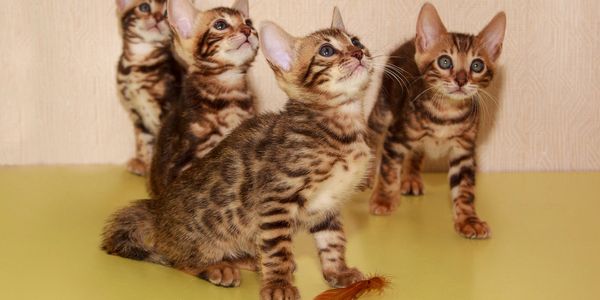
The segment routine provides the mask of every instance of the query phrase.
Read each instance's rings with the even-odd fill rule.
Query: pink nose
[[[161,13],[158,12],[154,14],[154,19],[155,17],[156,22],[160,22],[166,17]]]
[[[250,27],[245,25],[239,30],[247,37],[249,37],[251,35],[252,31]]]
[[[467,81],[467,75],[466,71],[462,70],[458,72],[455,77],[455,80],[459,87],[466,85]]]
[[[359,60],[359,61],[363,58],[363,54],[362,50],[356,50],[351,53],[351,56]]]

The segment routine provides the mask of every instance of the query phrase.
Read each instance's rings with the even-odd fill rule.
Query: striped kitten
[[[172,99],[178,97],[180,86],[180,69],[170,52],[171,32],[166,21],[166,0],[117,0],[118,12],[121,22],[123,41],[123,51],[118,64],[117,85],[121,103],[128,112],[130,117],[134,124],[136,147],[136,155],[127,163],[127,169],[131,172],[138,175],[145,175],[149,168],[152,157],[154,143],[159,130],[161,119],[170,108]]]
[[[501,52],[506,20],[504,13],[499,13],[477,36],[447,32],[432,4],[425,4],[419,14],[416,38],[404,44],[392,54],[389,63],[406,71],[408,90],[388,77],[384,79],[380,96],[370,116],[369,125],[374,134],[372,144],[379,146],[380,153],[379,174],[370,202],[370,211],[377,215],[389,214],[396,208],[400,194],[409,195],[422,195],[423,183],[420,175],[422,162],[426,154],[435,157],[446,155],[449,160],[449,180],[452,192],[455,228],[458,233],[468,238],[486,238],[490,236],[490,230],[486,222],[479,219],[474,208],[474,192],[476,163],[475,154],[479,119],[478,108],[482,89],[488,86],[493,77],[496,62]]]
[[[158,199],[139,201],[115,214],[105,229],[102,248],[110,254],[168,265],[221,286],[238,286],[240,282],[239,267],[260,270],[262,277],[261,299],[300,299],[299,292],[292,282],[295,265],[292,252],[292,236],[298,229],[308,229],[314,236],[319,252],[324,277],[333,287],[344,287],[364,277],[357,269],[348,267],[345,261],[345,238],[339,218],[339,208],[342,202],[352,194],[364,175],[370,158],[370,150],[367,144],[367,124],[362,115],[363,96],[372,76],[371,59],[368,52],[356,37],[346,32],[337,10],[332,28],[318,31],[304,38],[295,38],[273,23],[265,22],[261,29],[261,45],[266,58],[274,71],[280,87],[291,97],[284,110],[277,114],[265,114],[243,123],[203,158],[194,160],[189,168],[180,175]]]
[[[222,7],[200,12],[187,0],[170,0],[168,10],[174,34],[174,47],[177,57],[187,69],[183,85],[182,97],[167,117],[158,137],[157,150],[151,166],[150,185],[151,194],[157,196],[185,169],[189,167],[192,160],[204,156],[222,140],[226,135],[243,121],[254,116],[254,105],[247,78],[247,71],[256,56],[258,45],[258,36],[248,16],[248,0],[237,0],[231,8]]]

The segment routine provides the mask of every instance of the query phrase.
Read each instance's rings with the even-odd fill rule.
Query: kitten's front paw
[[[401,184],[401,193],[404,195],[412,195],[416,196],[423,195],[424,191],[424,186],[422,180],[420,176],[410,176],[402,179]]]
[[[203,279],[210,282],[215,285],[225,287],[237,287],[240,285],[241,277],[239,269],[231,266],[227,264],[216,264],[218,265],[209,266],[197,276]]]
[[[398,199],[393,199],[379,195],[377,192],[374,192],[371,197],[369,204],[370,208],[370,212],[375,215],[389,215],[397,208],[398,204]]]
[[[331,272],[324,272],[323,275],[325,279],[329,284],[331,286],[335,288],[341,288],[346,287],[352,284],[365,278],[363,274],[359,270],[355,268],[347,268],[341,271]]]
[[[476,216],[470,216],[460,220],[455,220],[455,230],[462,236],[466,238],[473,239],[488,239],[491,235],[491,231],[487,223],[481,220]]]
[[[138,158],[133,158],[128,161],[127,165],[127,169],[129,172],[139,176],[145,176],[147,173],[147,169],[148,169],[146,165],[143,161]]]
[[[264,284],[266,285],[261,289],[260,294],[261,300],[299,300],[300,298],[299,290],[288,282],[284,281],[275,281]]]

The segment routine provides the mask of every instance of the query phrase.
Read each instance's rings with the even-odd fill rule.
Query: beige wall
[[[118,103],[114,88],[115,66],[120,47],[113,0],[78,1],[0,0],[0,57],[0,164],[22,164],[123,163],[133,151],[131,125]],[[509,18],[504,52],[500,61],[503,66],[491,90],[500,103],[497,109],[489,103],[488,125],[483,129],[480,151],[480,169],[491,171],[514,170],[600,170],[600,76],[600,0],[520,1],[433,0],[448,28],[456,31],[477,32],[498,10],[505,10]],[[300,35],[329,24],[332,7],[336,3],[341,9],[348,29],[358,34],[374,54],[383,54],[413,35],[417,13],[422,2],[409,0],[358,0],[336,1],[250,0],[252,17],[256,22],[267,19],[274,20],[293,33]],[[253,80],[263,109],[280,108],[285,98],[277,88],[263,57],[259,56],[252,72]],[[200,6],[206,8],[234,1],[200,0]]]

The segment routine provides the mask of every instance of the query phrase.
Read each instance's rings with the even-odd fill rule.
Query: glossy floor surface
[[[454,233],[451,220],[449,193],[445,174],[429,174],[425,176],[426,196],[403,198],[399,211],[388,217],[374,217],[367,213],[367,193],[360,194],[348,202],[343,214],[348,240],[348,262],[366,273],[385,274],[392,280],[392,288],[380,296],[368,296],[363,299],[600,299],[600,173],[574,174],[479,174],[477,192],[479,213],[492,226],[493,238],[483,241],[465,240]],[[243,272],[241,288],[227,289],[215,287],[204,281],[166,267],[109,256],[99,250],[99,237],[103,223],[108,215],[131,200],[145,197],[144,181],[115,166],[91,167],[48,167],[0,168],[0,299],[228,299],[258,299],[259,278],[255,273]],[[295,238],[296,282],[304,299],[311,299],[327,287],[320,274],[316,251],[310,236],[304,232]]]

